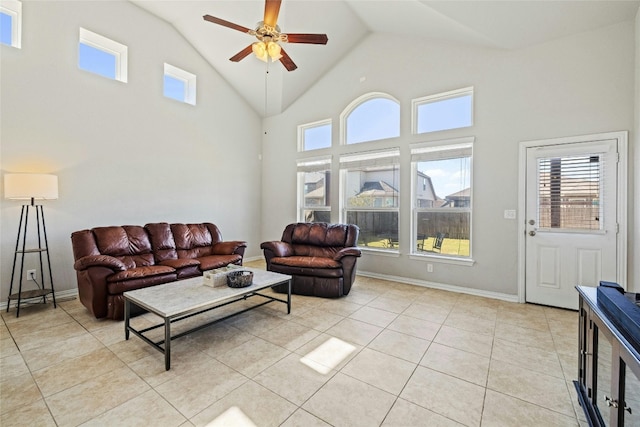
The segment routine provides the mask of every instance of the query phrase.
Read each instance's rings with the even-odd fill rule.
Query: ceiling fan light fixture
[[[267,51],[269,56],[272,60],[273,62],[277,61],[282,58],[281,49],[280,45],[278,43],[274,42],[268,42],[267,45]]]
[[[267,62],[268,58],[267,46],[264,42],[260,41],[252,44],[252,50],[254,54],[255,54],[257,58],[265,62]]]

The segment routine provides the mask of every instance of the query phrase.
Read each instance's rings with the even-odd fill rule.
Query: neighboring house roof
[[[320,187],[315,189],[305,194],[305,198],[310,198],[308,199],[314,198],[321,199],[325,197],[325,188],[326,187],[322,186]]]
[[[458,200],[465,199],[470,197],[470,188],[467,188],[460,191],[446,196],[445,199],[450,200]]]
[[[368,181],[363,184],[361,191],[356,195],[357,197],[364,196],[377,197],[394,196],[398,196],[398,191],[386,182],[382,181]]]

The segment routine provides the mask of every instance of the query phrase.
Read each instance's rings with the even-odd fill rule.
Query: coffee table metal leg
[[[125,324],[125,339],[128,340],[130,335],[129,327],[130,323],[130,301],[126,299],[125,300],[124,310]]]
[[[291,310],[291,294],[292,286],[292,282],[291,278],[288,282],[288,287],[287,306],[287,313],[290,314]]]
[[[169,318],[165,318],[165,341],[164,343],[165,347],[164,352],[165,350],[165,368],[166,370],[170,370],[170,366],[171,358],[170,354],[171,346],[171,339],[170,328],[171,322]]]

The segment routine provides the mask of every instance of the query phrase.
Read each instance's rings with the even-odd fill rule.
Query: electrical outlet
[[[27,280],[31,281],[36,280],[37,280],[36,270],[34,269],[30,269],[32,270],[27,270]]]
[[[427,271],[428,273],[432,273],[433,271],[433,264],[427,264]]]

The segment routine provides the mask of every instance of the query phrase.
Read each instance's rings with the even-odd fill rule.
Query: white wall
[[[368,149],[400,146],[402,163],[409,165],[408,143],[475,135],[474,160],[473,258],[476,262],[472,267],[444,264],[433,261],[435,272],[427,274],[425,262],[409,259],[409,238],[402,239],[399,257],[365,254],[359,262],[358,270],[470,288],[505,295],[517,295],[517,221],[503,219],[503,210],[517,208],[518,192],[518,148],[521,141],[634,129],[634,22],[624,23],[515,51],[483,49],[379,34],[371,35],[283,114],[265,120],[267,132],[263,140],[264,162],[262,240],[278,239],[286,224],[296,220],[296,125],[329,118],[333,120],[334,147],[324,150],[336,156],[354,149],[338,145],[340,113],[351,101],[368,92],[386,92],[401,101],[401,137],[363,144],[357,148]],[[475,87],[475,125],[470,129],[438,132],[431,135],[410,135],[410,99],[469,86]],[[400,236],[410,235],[410,167],[401,170],[401,201]],[[338,221],[338,168],[334,166],[332,184],[333,220]]]
[[[635,120],[635,132],[632,132],[629,139],[629,157],[633,163],[634,167],[630,169],[630,192],[632,192],[634,203],[629,204],[630,245],[629,252],[629,276],[628,280],[630,291],[640,292],[640,266],[638,262],[640,258],[640,207],[637,206],[640,201],[640,8],[636,14],[635,23]]]
[[[219,226],[226,240],[243,239],[251,244],[246,256],[259,256],[261,164],[259,160],[261,119],[171,26],[128,2],[47,2],[23,1],[23,29],[22,50],[1,46],[1,95],[0,148],[2,173],[29,172],[51,173],[59,175],[59,200],[44,202],[56,291],[76,289],[76,283],[70,239],[72,231],[99,226],[161,222],[213,222]],[[77,64],[78,30],[80,26],[127,45],[129,49],[129,78],[126,84],[110,80],[79,70]],[[21,201],[0,200],[1,302],[7,299]],[[197,103],[196,107],[164,98],[162,92],[164,61],[197,75]],[[31,255],[25,268],[35,268],[37,256]]]

